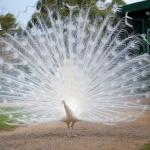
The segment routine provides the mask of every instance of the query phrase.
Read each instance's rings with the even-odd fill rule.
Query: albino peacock
[[[141,47],[145,47],[144,41],[140,35],[133,34],[122,19],[116,24],[109,15],[103,20],[96,19],[91,21],[89,18],[89,10],[86,11],[82,9],[74,15],[71,8],[69,17],[63,18],[60,16],[59,12],[55,12],[55,18],[51,10],[47,10],[49,26],[41,19],[37,17],[37,24],[31,23],[33,28],[29,30],[25,28],[22,40],[9,34],[8,33],[7,38],[1,38],[0,43],[4,43],[5,47],[1,52],[0,59],[0,106],[9,106],[16,108],[8,112],[5,111],[1,108],[0,114],[12,116],[19,113],[17,120],[24,123],[36,123],[62,120],[67,123],[68,128],[73,128],[76,122],[81,120],[95,122],[99,122],[107,124],[114,124],[119,122],[136,120],[148,106],[140,102],[144,97],[149,98],[150,94],[150,55],[147,53],[139,55]],[[62,107],[62,99],[65,100]]]
[[[61,102],[63,103],[66,115],[64,119],[62,121],[66,123],[68,128],[72,128],[73,130],[75,123],[79,121],[79,119],[77,119],[77,116],[76,118],[72,111],[66,104],[64,100]]]

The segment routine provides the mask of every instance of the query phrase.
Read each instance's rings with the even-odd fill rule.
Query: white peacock
[[[48,16],[51,23],[51,27],[46,26],[44,22],[38,18],[38,25],[33,25],[32,31],[25,29],[23,39],[19,39],[8,34],[6,38],[1,38],[1,43],[5,44],[6,47],[1,51],[0,62],[0,105],[22,108],[18,110],[14,109],[8,113],[4,112],[1,108],[1,114],[15,115],[16,111],[25,115],[18,116],[18,120],[26,123],[28,123],[60,120],[65,117],[65,112],[61,101],[64,100],[66,105],[76,118],[80,120],[105,123],[106,124],[113,124],[125,121],[125,122],[134,120],[140,115],[147,106],[140,102],[142,99],[150,96],[150,55],[147,53],[139,56],[139,52],[144,43],[140,35],[131,33],[131,30],[125,26],[122,20],[115,24],[111,17],[107,16],[100,24],[96,18],[92,23],[88,17],[89,11],[84,11],[81,9],[78,15],[72,16],[72,10],[70,10],[70,16],[62,19],[57,11],[57,20],[53,17],[53,13],[48,9]]]

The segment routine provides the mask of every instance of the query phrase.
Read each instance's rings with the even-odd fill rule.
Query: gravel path
[[[101,124],[90,123],[82,122],[77,124],[73,134],[78,136],[69,138],[67,137],[65,125],[62,123],[56,122],[37,125],[33,126],[23,127],[18,128],[13,131],[5,131],[0,132],[0,150],[140,150],[144,144],[150,143],[150,111],[147,112],[140,118],[134,122],[130,123],[119,124],[114,126],[110,126]]]

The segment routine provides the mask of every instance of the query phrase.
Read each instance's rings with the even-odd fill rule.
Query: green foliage
[[[5,33],[9,33],[13,30],[15,30],[17,26],[16,19],[14,16],[15,15],[13,15],[9,13],[5,15],[1,15],[0,18],[0,22],[2,29],[2,31],[0,31],[0,35],[4,35]]]
[[[14,125],[8,125],[7,122],[12,123],[15,121],[16,117],[16,115],[15,115],[12,117],[11,117],[8,115],[0,114],[0,130],[10,130],[16,128],[16,126]],[[0,112],[5,112],[3,113],[8,112],[8,113],[14,110],[16,108],[6,107],[2,107],[1,109],[0,107]]]
[[[21,36],[23,34],[23,30],[20,26],[16,28],[15,33],[17,33],[18,36]]]
[[[17,119],[17,118],[21,118],[23,114],[21,112],[20,114],[20,109],[22,108],[10,107],[0,107],[0,130],[11,130],[16,128],[17,126],[14,124],[18,122]]]
[[[150,150],[150,144],[144,144],[143,148],[140,150]]]
[[[32,28],[32,24],[37,24],[37,17],[41,18],[45,21],[48,26],[50,26],[50,24],[48,18],[47,20],[48,16],[47,8],[57,8],[60,13],[61,16],[63,17],[68,15],[69,13],[69,9],[63,4],[68,4],[72,6],[78,5],[77,6],[81,7],[80,8],[86,9],[90,7],[90,9],[89,16],[92,21],[97,15],[103,17],[107,15],[108,13],[112,13],[112,8],[114,3],[118,4],[119,5],[123,5],[125,4],[123,0],[113,0],[111,5],[105,10],[99,10],[96,5],[96,0],[42,0],[41,2],[41,0],[37,2],[37,10],[39,10],[39,13],[35,13],[32,15],[32,19],[29,22],[27,26],[30,28]],[[74,12],[74,14],[77,14],[78,12],[77,8]],[[57,20],[57,15],[56,18]],[[54,14],[55,16],[55,13]],[[32,20],[32,23],[31,22]]]
[[[10,130],[16,128],[16,126],[14,125],[10,125],[6,124],[6,120],[7,122],[9,120],[9,116],[4,115],[0,115],[0,130]]]

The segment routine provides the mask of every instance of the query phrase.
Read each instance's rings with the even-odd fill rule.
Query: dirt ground
[[[148,111],[143,114],[143,116],[137,120],[133,122],[127,123],[123,123],[116,125],[112,125],[114,126],[99,124],[82,122],[77,124],[72,134],[77,136],[69,138],[67,136],[65,124],[57,122],[37,125],[25,127],[20,127],[13,131],[4,131],[0,132],[0,150],[141,150],[144,144],[150,143],[150,111]]]

